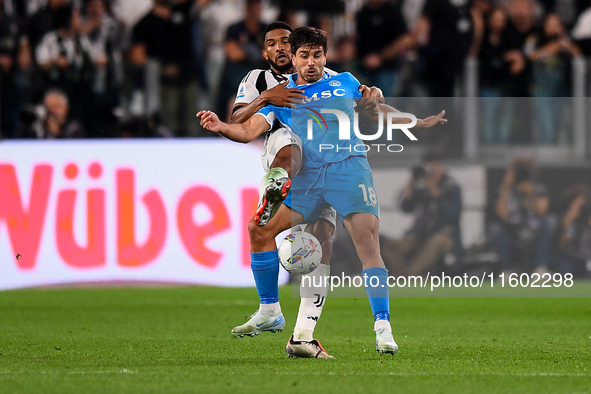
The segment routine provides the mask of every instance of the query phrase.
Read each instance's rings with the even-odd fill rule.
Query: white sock
[[[302,280],[300,284],[300,293],[301,299],[300,306],[294,332],[294,340],[299,341],[311,341],[313,338],[313,334],[315,327],[324,307],[328,290],[326,277],[329,277],[329,267],[324,264],[320,264],[316,270],[309,274],[302,276]]]
[[[266,313],[276,315],[280,313],[281,313],[281,308],[279,302],[275,302],[277,303],[267,304],[260,304],[259,310]]]
[[[380,319],[380,320],[375,321],[374,326],[374,331],[385,328],[387,331],[392,332],[391,326],[389,321],[384,319]]]

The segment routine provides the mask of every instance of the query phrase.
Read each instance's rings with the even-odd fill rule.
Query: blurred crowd
[[[427,273],[493,271],[509,275],[513,273],[564,274],[569,273],[578,278],[591,278],[591,188],[582,184],[574,184],[553,200],[546,185],[542,183],[534,161],[527,157],[516,158],[506,170],[501,184],[496,193],[484,240],[466,250],[462,249],[461,235],[462,191],[460,186],[446,171],[443,157],[434,153],[426,153],[422,165],[413,169],[410,178],[399,199],[400,210],[413,216],[412,224],[401,239],[391,239],[381,236],[381,250],[384,261],[391,275],[426,275]],[[341,247],[341,240],[337,239],[337,249]]]
[[[0,34],[1,138],[159,137],[206,136],[193,117],[198,108],[209,107],[226,116],[240,82],[251,68],[268,68],[261,55],[262,35],[267,23],[282,19],[293,26],[316,25],[329,33],[329,67],[337,71],[352,71],[363,83],[381,87],[386,96],[416,96],[449,97],[463,95],[459,81],[467,57],[478,59],[480,95],[491,99],[483,112],[482,140],[486,143],[506,143],[511,132],[497,116],[499,108],[507,106],[505,119],[510,119],[510,102],[499,97],[559,97],[571,95],[571,59],[591,54],[591,2],[586,0],[327,0],[323,2],[270,0],[0,0]],[[552,112],[551,105],[541,102],[534,110],[542,114]],[[554,143],[555,136],[549,134],[541,142]]]

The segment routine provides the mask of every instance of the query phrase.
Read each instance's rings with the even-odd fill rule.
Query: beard
[[[285,64],[283,65],[279,65],[276,63],[269,57],[268,62],[273,68],[282,74],[289,72],[292,69],[293,65],[291,61],[289,61]]]
[[[303,75],[302,73],[302,78],[308,83],[312,83],[316,82],[321,79],[321,73],[319,73],[319,70],[315,69],[315,71],[314,75],[309,75],[305,69]]]

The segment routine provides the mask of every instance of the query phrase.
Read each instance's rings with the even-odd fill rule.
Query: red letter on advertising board
[[[141,246],[137,246],[135,238],[135,182],[133,169],[121,169],[116,172],[117,184],[117,223],[118,233],[117,237],[118,257],[118,264],[122,266],[133,267],[143,266],[156,258],[163,248],[167,231],[167,225],[165,208],[161,197],[156,190],[152,190],[145,194],[142,199],[147,209],[150,220],[150,231],[147,241]]]
[[[254,215],[259,201],[259,191],[254,188],[246,188],[241,190],[241,223],[240,227],[241,239],[241,264],[245,267],[250,267],[251,260],[250,255],[250,241],[248,231],[248,224]]]
[[[221,197],[211,188],[204,186],[196,186],[187,190],[182,196],[179,202],[177,210],[177,223],[180,237],[189,255],[198,263],[211,268],[215,267],[219,262],[223,254],[210,249],[205,245],[205,241],[209,238],[217,234],[230,228],[230,219],[225,205]],[[204,204],[209,210],[212,216],[211,220],[204,224],[196,225],[192,219],[192,210],[196,204]]]
[[[77,191],[72,189],[59,192],[58,197],[55,228],[56,234],[57,249],[61,257],[68,265],[78,268],[91,268],[103,266],[106,262],[105,251],[105,191],[98,189],[92,189],[87,192],[87,236],[88,242],[86,247],[80,247],[76,242],[74,236],[74,210]]]
[[[14,165],[2,164],[0,168],[0,221],[5,220],[7,224],[8,232],[14,255],[21,253],[22,257],[16,261],[19,269],[33,269],[35,264],[45,217],[52,177],[53,168],[49,165],[35,165],[30,193],[28,212],[24,211]]]

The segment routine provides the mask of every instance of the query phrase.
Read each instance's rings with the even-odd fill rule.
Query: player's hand
[[[306,97],[303,90],[294,88],[285,88],[288,83],[287,81],[276,86],[261,93],[264,99],[267,104],[271,104],[276,106],[285,107],[296,108],[295,104],[300,103],[304,99],[306,99]]]
[[[374,111],[379,104],[385,102],[383,94],[380,88],[376,87],[369,87],[365,85],[360,85],[359,90],[362,94],[362,98],[357,102],[357,109],[365,111]]]
[[[427,129],[435,126],[435,125],[447,123],[447,119],[443,118],[445,114],[445,110],[444,110],[439,113],[440,114],[430,116],[424,119],[418,120],[416,125],[415,128],[423,129]]]
[[[223,122],[220,121],[218,116],[213,112],[208,110],[206,111],[201,111],[196,114],[196,116],[200,121],[201,126],[205,129],[211,132],[218,133],[222,131]]]

